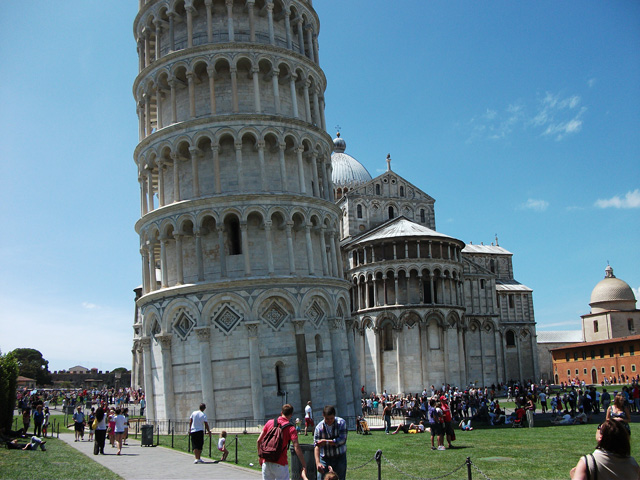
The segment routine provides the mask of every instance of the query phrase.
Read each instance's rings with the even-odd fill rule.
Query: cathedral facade
[[[472,383],[481,386],[513,380],[533,380],[538,378],[537,352],[532,290],[514,279],[512,253],[497,245],[473,245],[436,231],[434,199],[391,170],[391,159],[387,157],[387,171],[374,179],[356,159],[345,153],[346,143],[339,135],[334,141],[333,168],[334,197],[341,210],[340,234],[346,277],[351,284],[351,310],[354,320],[349,334],[355,346],[360,378],[370,391],[419,392],[426,386],[446,383],[462,386]]]

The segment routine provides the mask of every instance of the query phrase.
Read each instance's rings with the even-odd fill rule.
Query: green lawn
[[[7,480],[43,479],[50,480],[116,480],[122,478],[117,475],[67,444],[64,441],[49,437],[46,444],[47,452],[38,451],[9,450],[5,448],[0,448],[0,479]]]
[[[366,437],[350,431],[348,442],[348,480],[377,479],[377,465],[374,460],[362,468],[350,470],[371,460],[378,449],[382,450],[382,479],[408,478],[400,471],[416,477],[437,477],[448,473],[461,466],[457,473],[445,478],[452,479],[467,479],[466,457],[471,457],[473,479],[485,479],[475,467],[492,480],[551,480],[568,478],[570,469],[574,467],[581,455],[593,451],[595,444],[595,432],[597,424],[555,427],[541,425],[533,429],[505,426],[475,429],[469,433],[456,430],[457,439],[454,443],[458,448],[445,451],[430,451],[430,434],[413,435],[400,433],[396,435],[389,435],[376,431]],[[251,468],[248,464],[253,463],[253,468],[258,469],[258,460],[256,452],[256,435],[238,435],[238,465]],[[229,454],[228,461],[235,462],[235,435],[229,435],[227,439]],[[187,435],[174,436],[174,447],[187,451]],[[220,455],[216,448],[217,437],[213,436],[211,445],[212,459],[219,459]],[[633,440],[640,438],[640,425],[632,424]],[[171,447],[171,437],[160,436],[161,446]],[[632,455],[640,460],[640,446],[632,444]],[[301,443],[312,443],[312,437],[300,436]],[[208,438],[202,456],[209,457]]]

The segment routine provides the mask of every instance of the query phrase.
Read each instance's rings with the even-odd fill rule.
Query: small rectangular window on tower
[[[597,333],[598,331],[598,322],[599,321],[595,320],[593,322],[593,329],[594,333]]]

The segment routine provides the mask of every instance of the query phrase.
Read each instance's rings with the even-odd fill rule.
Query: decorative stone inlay
[[[247,327],[249,336],[254,338],[257,337],[258,333],[258,323],[245,323],[246,327]]]
[[[181,309],[176,315],[173,324],[173,331],[177,333],[179,337],[183,340],[185,340],[193,328],[196,324],[195,320],[186,311]]]
[[[405,323],[409,329],[413,328],[417,323],[416,319],[413,317],[411,317],[406,319]]]
[[[275,330],[277,331],[282,325],[290,316],[286,309],[281,305],[275,299],[264,311],[261,316],[262,319]]]
[[[243,316],[233,308],[231,304],[225,302],[213,317],[213,324],[226,335],[229,335],[233,330],[242,320]]]
[[[306,314],[307,317],[316,328],[319,328],[326,316],[326,314],[320,306],[317,301],[314,300],[309,308],[307,309]]]

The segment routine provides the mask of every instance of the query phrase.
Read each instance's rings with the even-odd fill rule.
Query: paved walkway
[[[203,458],[205,464],[193,464],[194,455],[163,447],[140,447],[140,441],[129,438],[120,456],[116,456],[117,449],[110,447],[107,439],[105,451],[106,455],[93,455],[93,442],[74,442],[74,433],[61,433],[59,438],[70,445],[120,476],[126,480],[160,479],[173,480],[245,480],[262,478],[259,472],[227,463],[215,463],[211,460]]]

